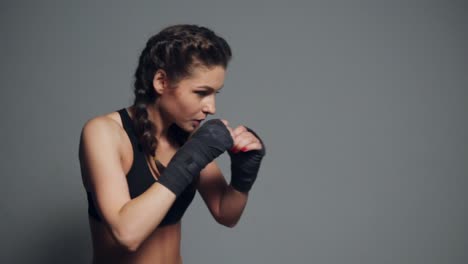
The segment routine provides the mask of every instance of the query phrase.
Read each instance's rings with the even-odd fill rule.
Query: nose
[[[214,115],[216,111],[215,100],[214,96],[209,96],[211,97],[207,97],[202,109],[202,110],[205,114],[209,114]]]

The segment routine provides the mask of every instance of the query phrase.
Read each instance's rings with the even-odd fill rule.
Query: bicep
[[[113,121],[95,119],[87,122],[83,128],[80,143],[80,161],[85,174],[87,175],[87,179],[97,208],[104,221],[113,229],[117,229],[119,212],[126,203],[131,200],[125,174],[123,170],[117,144],[118,140],[115,135],[115,124],[109,123]]]
[[[214,218],[218,220],[219,214],[219,209],[222,197],[227,188],[227,183],[219,167],[215,161],[211,161],[200,173],[200,177],[197,184],[197,188],[201,196]]]

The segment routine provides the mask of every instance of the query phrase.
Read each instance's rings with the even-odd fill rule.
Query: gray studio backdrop
[[[198,194],[183,219],[182,253],[185,263],[409,263],[468,263],[467,196],[468,151],[467,93],[467,1],[292,1],[286,2],[214,1],[2,1],[0,10],[1,98],[1,168],[2,174],[0,263],[91,263],[91,241],[87,217],[87,204],[78,164],[78,141],[82,125],[90,118],[130,105],[132,98],[131,83],[138,56],[148,37],[171,23],[192,23],[208,26],[227,39],[234,54],[222,93],[218,96],[216,118],[225,118],[233,125],[245,124],[254,128],[267,144],[268,152],[244,214],[236,227],[232,229],[217,225]],[[223,154],[218,161],[229,181],[229,157]]]

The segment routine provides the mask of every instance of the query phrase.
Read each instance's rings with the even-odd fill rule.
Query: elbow
[[[237,222],[232,222],[234,223],[225,224],[224,226],[228,227],[229,228],[234,228],[237,224]]]
[[[128,252],[136,252],[140,246],[141,242],[133,235],[131,234],[135,234],[133,232],[118,230],[114,230],[114,236],[119,245]]]
[[[216,219],[218,223],[226,227],[231,228],[235,227],[237,224],[239,219],[230,219],[218,218]]]
[[[136,252],[139,248],[140,244],[139,243],[135,243],[133,242],[129,243],[127,242],[124,246],[125,250],[128,252],[132,253]]]

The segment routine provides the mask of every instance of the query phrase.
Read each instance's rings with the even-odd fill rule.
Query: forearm
[[[248,193],[240,192],[236,190],[230,185],[228,185],[224,193],[220,202],[219,218],[219,222],[226,226],[231,227],[235,226],[240,218],[245,207],[248,199]]]
[[[139,196],[126,203],[119,212],[119,233],[117,236],[121,243],[126,246],[129,250],[133,251],[137,249],[142,242],[151,234],[160,223],[174,202],[177,197],[171,191],[158,183],[155,183],[147,190]]]
[[[208,121],[191,135],[191,138],[180,147],[171,159],[169,163],[160,176],[158,182],[154,184],[140,196],[127,203],[121,210],[119,218],[124,231],[121,232],[127,236],[125,236],[129,248],[134,248],[139,246],[153,231],[162,220],[175,200],[193,180],[207,164],[223,153],[223,152],[232,147],[233,141],[225,125],[218,119],[213,119]]]

